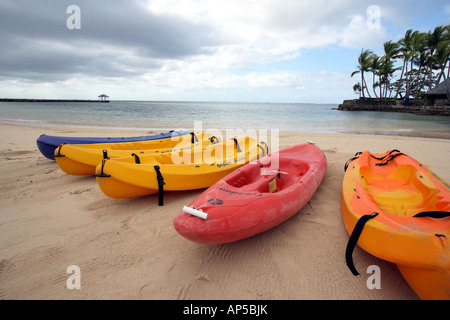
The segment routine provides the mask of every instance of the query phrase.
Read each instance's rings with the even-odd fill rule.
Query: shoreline
[[[397,137],[395,136],[401,137],[405,137],[433,139],[441,139],[450,140],[450,129],[448,132],[444,132],[437,130],[429,129],[431,130],[426,130],[422,129],[422,130],[417,129],[403,130],[391,130],[387,129],[385,130],[379,130],[365,131],[357,130],[341,131],[338,133],[347,134],[352,134],[371,135],[388,136]]]
[[[65,124],[59,123],[55,124],[37,121],[26,121],[22,122],[13,120],[9,121],[4,119],[0,119],[0,125],[8,125],[22,127],[29,127],[38,128],[42,130],[52,131],[54,130],[62,132],[76,130],[98,131],[100,132],[109,131],[116,136],[118,131],[122,131],[131,135],[135,135],[138,132],[149,132],[150,134],[156,132],[165,132],[175,129],[172,127],[151,127],[147,128],[135,127],[115,127],[107,125],[104,126],[84,124]],[[277,130],[280,132],[305,133],[342,134],[374,135],[416,137],[422,138],[445,139],[450,139],[450,127],[445,131],[433,129],[391,129],[386,129],[347,130],[343,129],[331,130],[325,130],[307,131],[287,129],[265,129],[268,130]],[[191,125],[183,127],[178,125],[174,128],[181,129],[192,130],[197,129]],[[214,130],[225,131],[230,129],[228,128],[200,128],[203,130]],[[238,128],[235,130],[266,130],[264,129],[246,129]]]
[[[65,127],[53,128],[0,124],[0,167],[3,173],[0,179],[0,244],[0,299],[134,299],[157,300],[346,300],[414,300],[418,299],[402,277],[396,266],[372,256],[357,247],[354,253],[354,261],[362,272],[361,277],[354,277],[345,265],[345,249],[348,239],[342,219],[340,201],[345,162],[357,152],[368,149],[376,153],[396,148],[422,162],[445,180],[450,180],[450,173],[447,160],[450,156],[450,139],[392,136],[338,133],[279,132],[279,147],[282,148],[311,140],[324,152],[328,161],[328,168],[324,179],[308,205],[286,222],[262,234],[230,244],[210,246],[193,243],[181,237],[173,227],[173,218],[204,190],[166,193],[164,207],[158,207],[158,195],[138,198],[117,200],[109,198],[103,194],[92,177],[69,176],[60,170],[56,162],[46,158],[37,150],[36,139],[42,134],[76,136],[117,136],[118,130],[69,128]],[[364,272],[372,264],[381,268],[382,287],[378,290],[368,290],[366,281],[370,275]],[[69,275],[66,269],[72,265],[80,266],[81,273],[81,290],[69,289],[65,285]],[[148,134],[153,132],[129,130],[120,133],[125,136]]]

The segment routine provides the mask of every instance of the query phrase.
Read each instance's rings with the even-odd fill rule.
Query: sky
[[[438,0],[341,0],[59,0],[0,0],[0,98],[96,99],[99,94],[108,94],[111,100],[272,102],[293,103],[340,103],[345,99],[357,99],[352,87],[359,80],[350,76],[356,69],[358,55],[364,47],[382,55],[384,42],[391,40],[397,41],[410,29],[428,32],[437,26],[450,24],[450,2]]]

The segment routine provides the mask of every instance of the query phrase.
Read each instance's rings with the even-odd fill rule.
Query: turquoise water
[[[414,132],[432,132],[436,135],[450,133],[450,117],[420,116],[411,114],[374,112],[349,112],[334,110],[338,105],[328,104],[281,103],[239,103],[217,102],[167,102],[145,101],[113,101],[109,103],[60,103],[56,102],[46,103],[42,102],[36,103],[0,102],[0,122],[41,126],[83,126],[103,128],[156,129],[194,128],[194,121],[201,121],[202,129],[274,129],[305,132],[359,132],[363,133],[374,132],[392,132],[402,134]]]

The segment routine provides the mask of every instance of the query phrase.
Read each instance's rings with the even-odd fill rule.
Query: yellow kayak
[[[110,158],[128,157],[134,154],[142,155],[156,153],[164,153],[177,152],[181,150],[194,148],[198,146],[203,147],[218,142],[217,138],[208,133],[192,133],[189,135],[179,136],[164,139],[132,142],[110,143],[69,145],[64,144],[60,145],[55,151],[55,159],[62,170],[67,173],[73,175],[93,175],[97,166],[105,157]]]
[[[160,205],[162,205],[162,195],[163,189],[169,191],[177,191],[207,188],[236,169],[246,164],[264,156],[269,152],[266,142],[261,142],[249,137],[243,137],[203,147],[198,146],[189,150],[177,152],[129,157],[125,158],[105,159],[97,166],[96,171],[97,182],[103,192],[108,196],[114,198],[128,198],[160,193]]]

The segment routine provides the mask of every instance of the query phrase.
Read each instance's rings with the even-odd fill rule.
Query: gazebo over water
[[[102,94],[98,96],[100,101],[105,102],[109,102],[109,96],[105,94]]]

